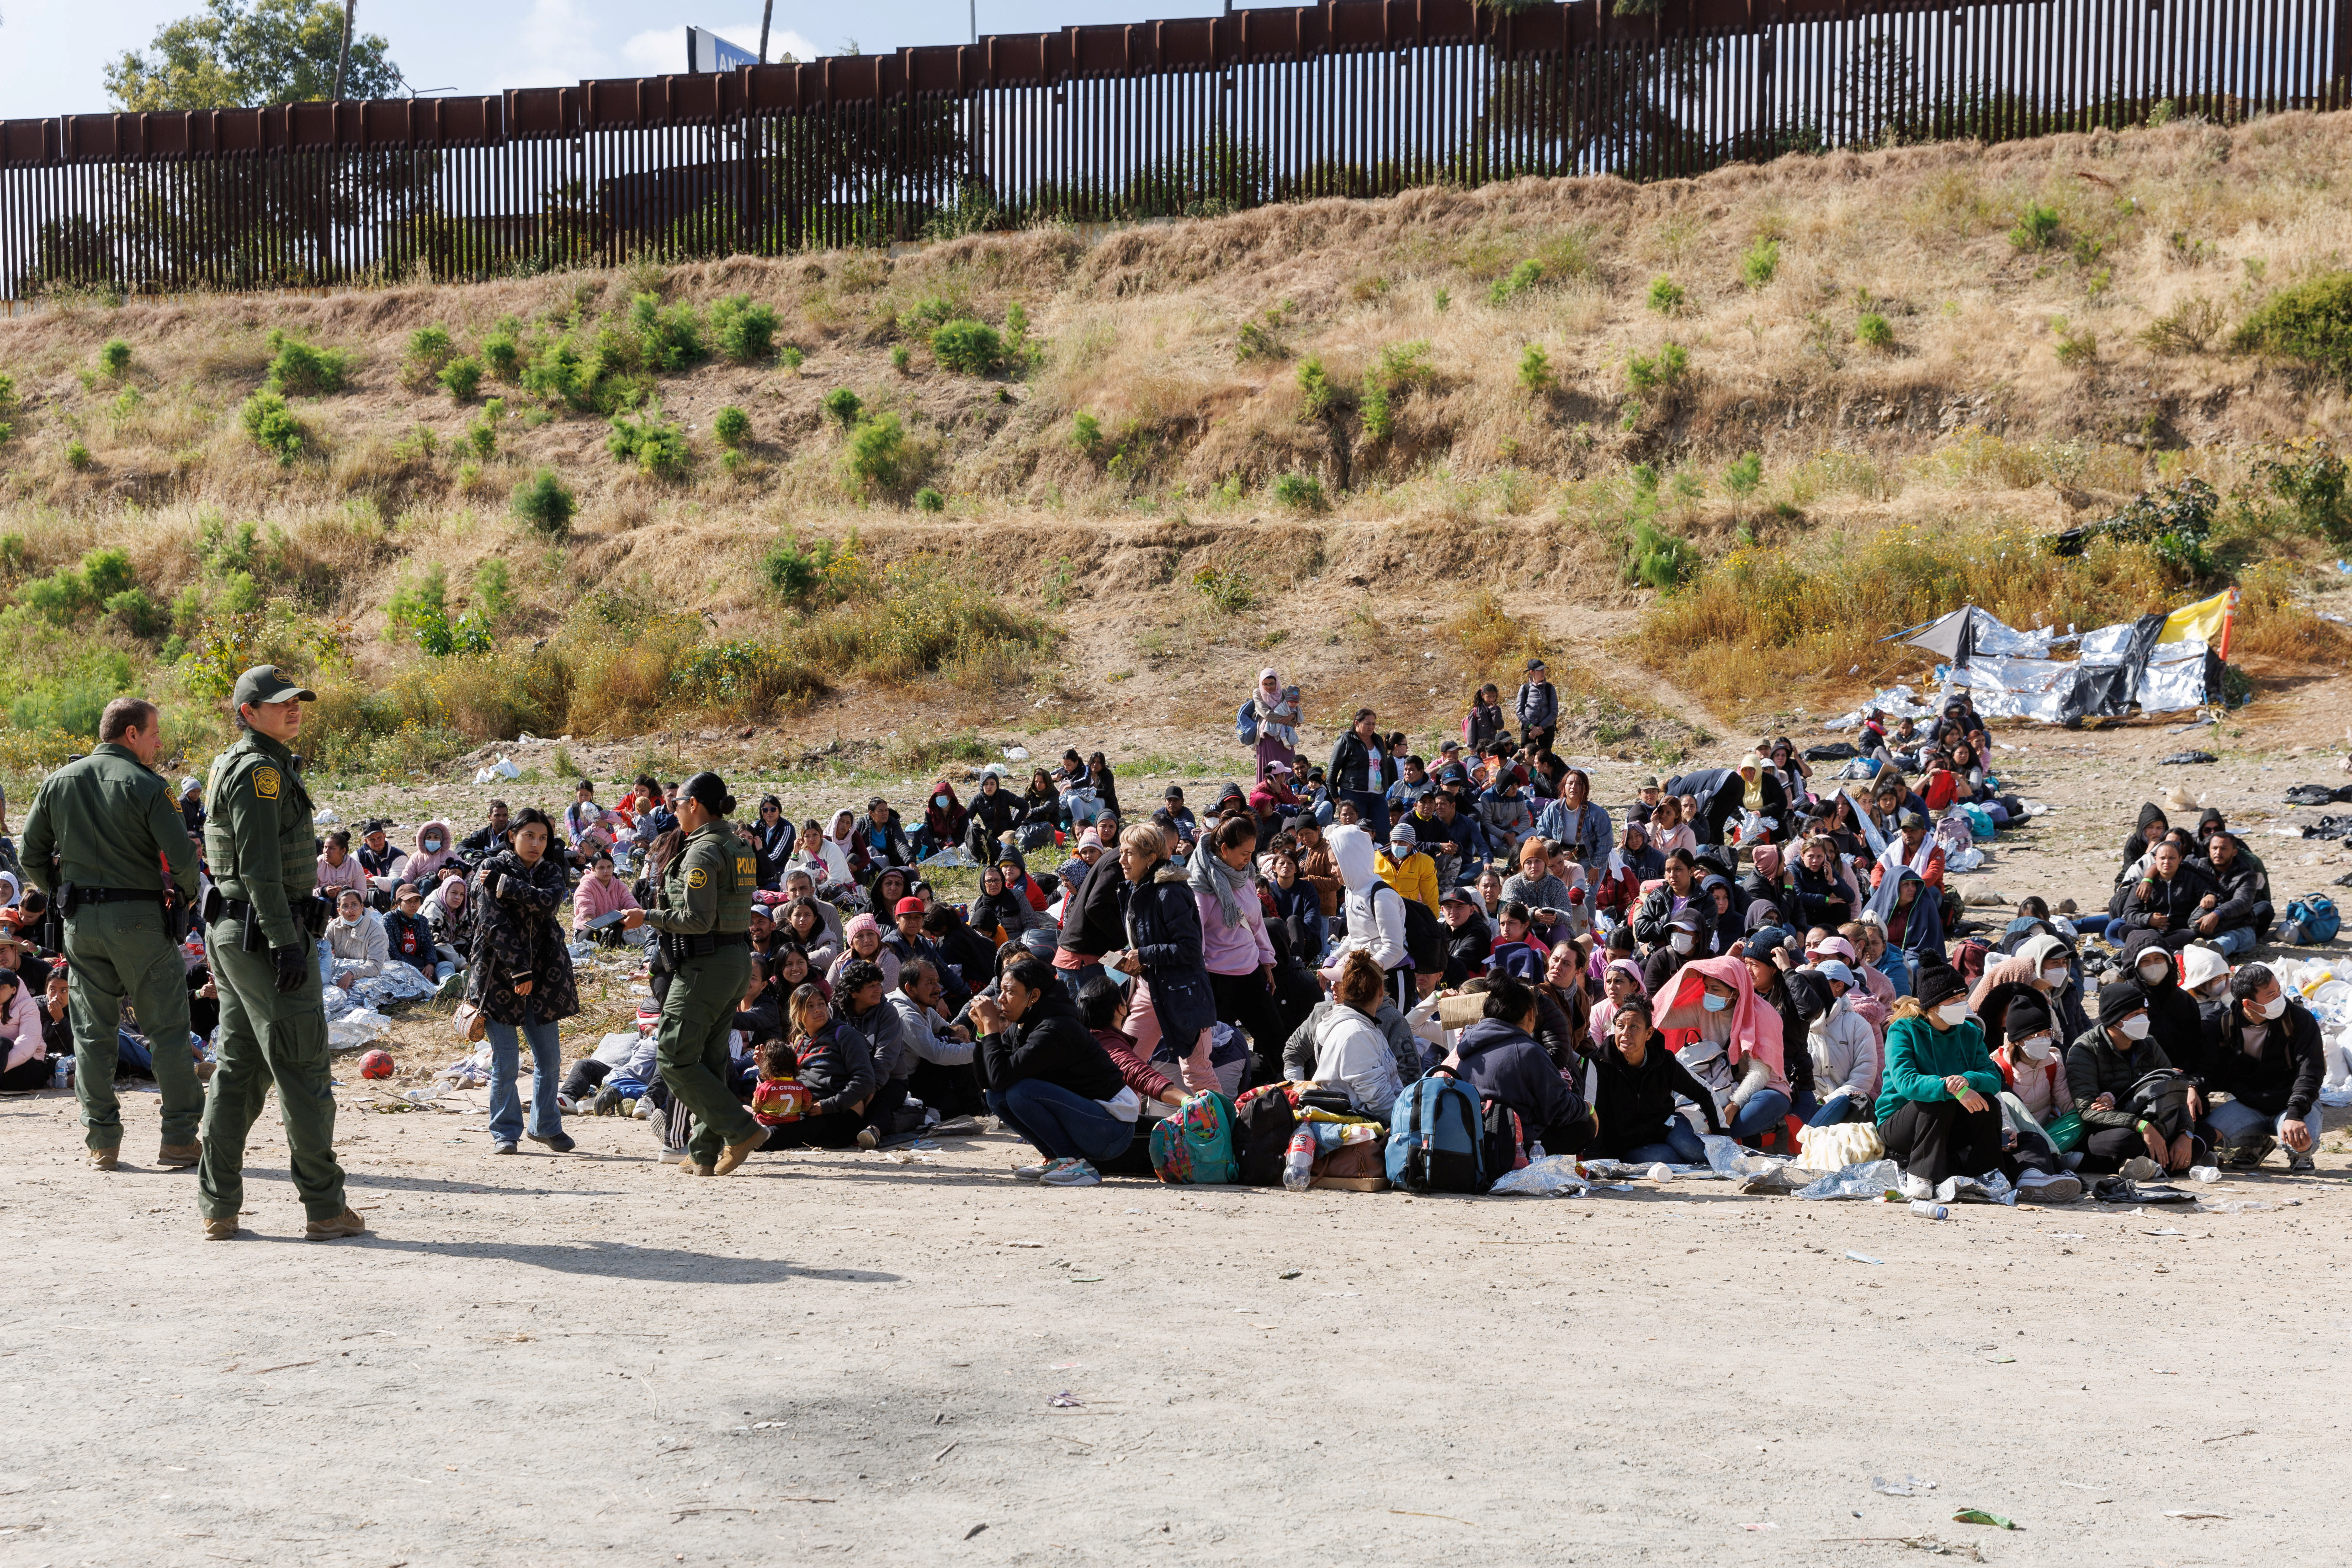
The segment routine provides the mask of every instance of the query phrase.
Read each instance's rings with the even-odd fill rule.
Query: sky
[[[416,90],[486,94],[509,87],[560,85],[589,78],[631,76],[684,69],[686,26],[702,26],[751,50],[759,46],[760,0],[496,0],[487,5],[446,0],[358,0],[357,26],[388,38],[393,57]],[[0,0],[0,119],[107,111],[102,67],[126,51],[144,49],[159,26],[202,8],[202,0]],[[965,42],[971,27],[971,0],[865,0],[854,5],[777,0],[771,32],[771,58],[785,49],[804,59],[856,48],[873,54],[908,45]],[[983,32],[1049,31],[1067,26],[1221,12],[1223,0],[979,0],[979,28]]]

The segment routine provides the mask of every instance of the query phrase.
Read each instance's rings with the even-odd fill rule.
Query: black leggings
[[[942,1119],[976,1115],[984,1110],[984,1101],[975,1065],[948,1066],[919,1061],[907,1082],[908,1092],[926,1106],[938,1111]]]
[[[2012,1182],[2019,1173],[2005,1151],[2002,1124],[1998,1106],[1989,1102],[1984,1111],[1969,1113],[1957,1100],[1926,1102],[1906,1101],[1879,1128],[1887,1151],[1906,1173],[1934,1184],[1950,1176],[1979,1177],[1997,1169]]]
[[[21,1092],[50,1087],[54,1069],[48,1058],[37,1055],[16,1068],[0,1071],[0,1092]]]
[[[575,1061],[568,1070],[561,1087],[562,1094],[576,1101],[588,1097],[603,1084],[613,1070],[610,1064],[592,1056]]]
[[[1282,1080],[1282,1057],[1286,1037],[1277,1002],[1255,969],[1242,975],[1209,973],[1217,1019],[1243,1030],[1250,1038],[1252,1048],[1252,1070],[1247,1086]]]
[[[852,1146],[859,1131],[866,1125],[866,1117],[861,1113],[845,1111],[814,1114],[768,1127],[762,1151],[804,1148],[839,1149]]]

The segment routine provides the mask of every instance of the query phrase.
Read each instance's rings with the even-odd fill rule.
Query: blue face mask
[[[1726,1009],[1730,1006],[1731,998],[1710,992],[1704,995],[1703,1003],[1706,1009],[1711,1012],[1718,1012]]]

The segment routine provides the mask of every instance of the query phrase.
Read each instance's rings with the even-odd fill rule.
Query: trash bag
[[[1580,1197],[1587,1195],[1591,1185],[1572,1156],[1546,1155],[1499,1178],[1489,1190],[1494,1195]]]
[[[503,779],[514,779],[520,777],[520,769],[507,756],[500,756],[497,761],[478,770],[474,776],[474,782],[478,785],[486,785]]]
[[[2285,802],[2292,806],[2322,806],[2336,803],[2352,803],[2352,786],[2337,789],[2313,784],[2299,784],[2290,788],[2285,794]]]
[[[1857,747],[1852,743],[1839,741],[1808,747],[1803,753],[1804,761],[1811,762],[1842,761],[1856,758],[1859,754]]]
[[[1847,1166],[1797,1190],[1792,1196],[1801,1199],[1825,1199],[1850,1198],[1874,1200],[1896,1185],[1900,1172],[1895,1161],[1883,1158],[1870,1163]]]
[[[2162,758],[2160,766],[2184,766],[2211,764],[2219,761],[2218,757],[2209,752],[2192,749],[2171,754]]]

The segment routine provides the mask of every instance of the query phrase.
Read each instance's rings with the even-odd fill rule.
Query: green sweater
[[[1989,1055],[1981,1027],[1971,1019],[1948,1030],[1937,1030],[1926,1018],[1906,1018],[1894,1020],[1887,1033],[1882,1090],[1874,1109],[1877,1120],[1884,1124],[1906,1102],[1946,1102],[1956,1098],[1943,1080],[1949,1075],[1961,1075],[1989,1102],[2000,1093],[2005,1082]]]

